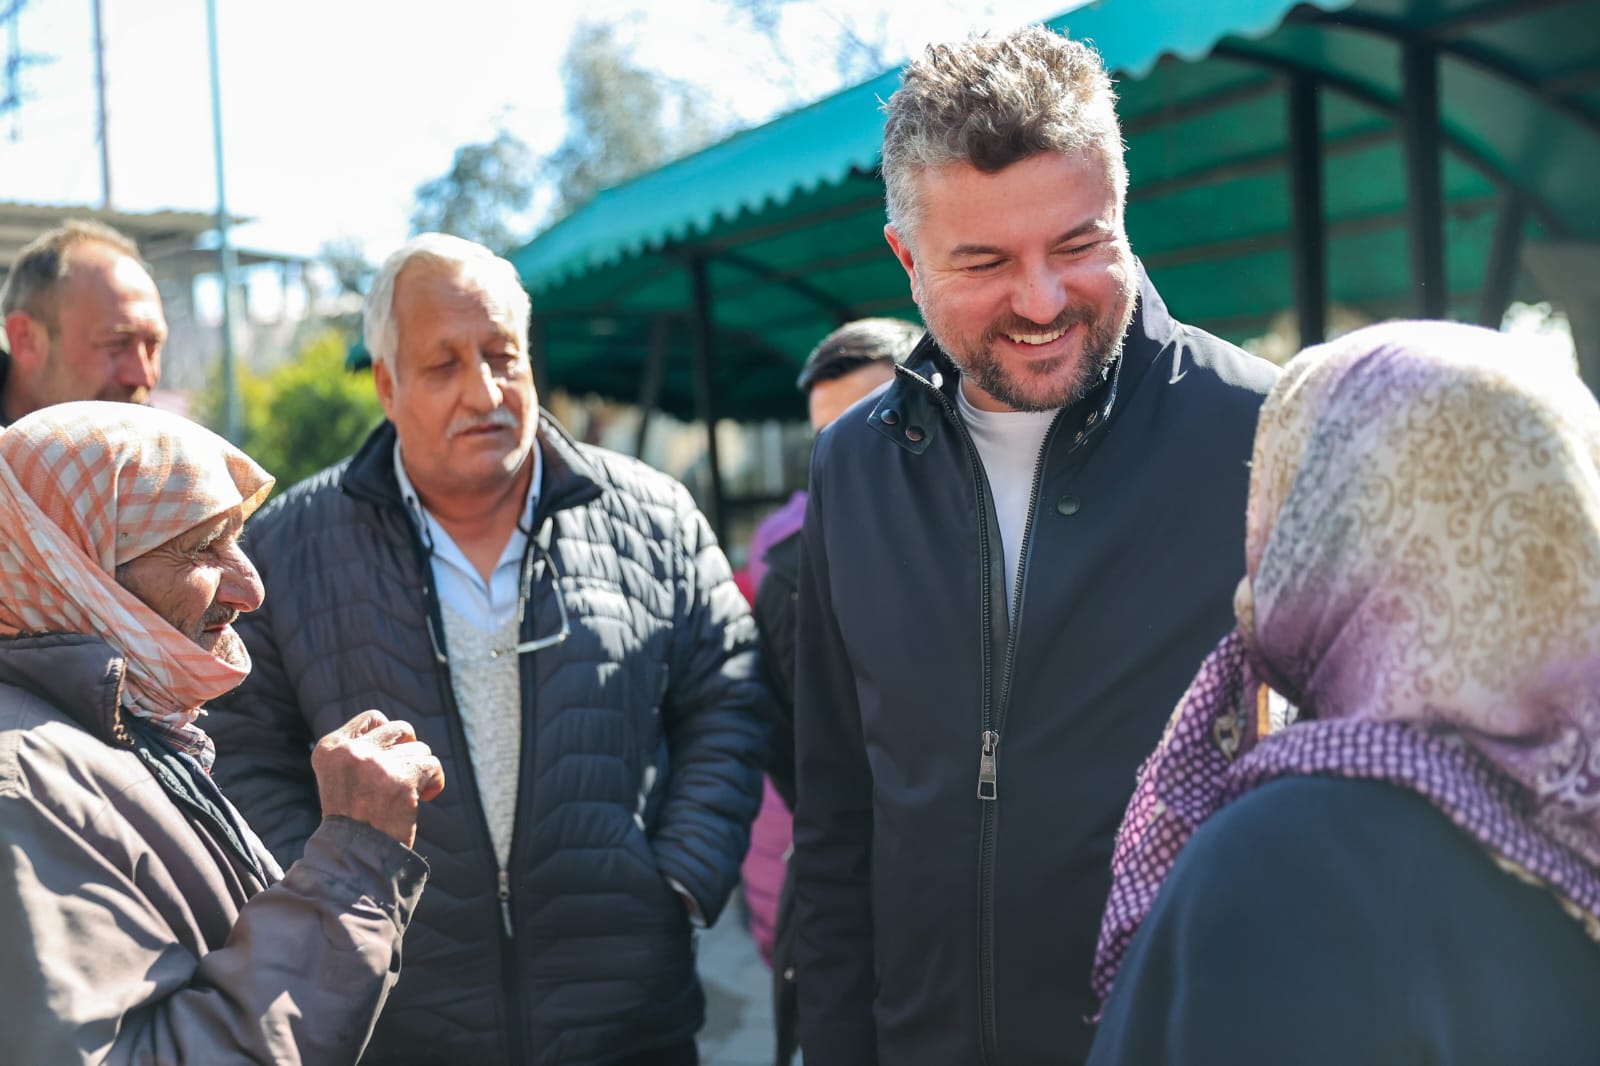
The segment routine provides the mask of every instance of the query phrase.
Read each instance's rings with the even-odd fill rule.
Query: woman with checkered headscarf
[[[167,734],[210,764],[211,747],[194,724],[203,703],[237,686],[249,672],[249,660],[241,645],[227,640],[223,655],[202,645],[126,586],[140,559],[191,532],[198,534],[190,552],[202,547],[219,557],[206,561],[219,573],[218,594],[234,596],[243,611],[260,605],[260,585],[248,560],[236,551],[237,528],[266,498],[275,480],[239,449],[194,422],[146,407],[94,402],[56,405],[0,433],[0,526],[8,534],[0,546],[0,634],[67,632],[97,636],[121,653],[127,665],[120,703],[130,714],[167,726]],[[230,526],[234,536],[204,542],[212,522]],[[220,557],[223,546],[235,547],[230,557]]]
[[[436,761],[406,725],[369,710],[321,742],[314,758],[325,818],[286,875],[210,779],[213,746],[201,726],[205,702],[239,685],[252,665],[230,622],[263,602],[260,582],[238,543],[241,525],[269,493],[273,479],[238,449],[186,419],[135,405],[87,402],[44,408],[0,432],[0,1027],[7,1064],[271,1062],[349,1064],[357,1060],[398,971],[399,943],[426,876],[425,862],[411,850],[416,806],[443,787]]]

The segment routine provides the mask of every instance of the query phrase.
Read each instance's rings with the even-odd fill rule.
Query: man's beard
[[[942,348],[972,384],[1006,407],[1018,411],[1050,411],[1072,404],[1094,389],[1120,354],[1135,305],[1135,291],[1131,276],[1116,305],[1103,315],[1088,303],[1070,305],[1049,324],[1042,325],[1015,316],[991,325],[975,343],[947,332],[939,314],[923,307],[924,320]],[[1014,368],[1005,365],[994,355],[994,345],[1003,335],[1053,333],[1082,325],[1085,333],[1077,351]]]
[[[231,627],[216,634],[216,638],[208,649],[215,658],[236,668],[248,671],[251,667],[251,660],[245,644]]]
[[[105,401],[131,403],[145,405],[149,404],[150,389],[142,386],[131,387],[118,385],[112,385],[103,390],[95,399]]]

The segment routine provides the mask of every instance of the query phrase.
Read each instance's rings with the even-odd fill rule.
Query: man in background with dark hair
[[[787,1066],[798,1047],[793,921],[793,883],[786,866],[792,837],[790,819],[796,803],[794,752],[795,608],[799,563],[799,534],[804,516],[806,492],[796,492],[784,506],[761,523],[752,539],[749,568],[756,587],[755,612],[767,680],[773,693],[776,718],[767,773],[781,804],[768,795],[753,832],[751,851],[744,865],[746,892],[755,921],[771,920],[771,963],[774,974],[774,1017],[778,1065]],[[819,432],[853,405],[893,379],[895,366],[904,360],[923,335],[923,328],[910,322],[886,317],[855,320],[831,332],[810,352],[796,383],[806,395],[812,431]],[[768,807],[779,806],[778,817],[769,818]],[[781,864],[782,878],[770,872]]]
[[[102,400],[144,403],[159,380],[161,348],[168,334],[159,292],[134,243],[120,232],[98,222],[73,220],[40,236],[21,250],[0,290],[0,312],[10,356],[0,355],[0,427],[44,406],[78,400]]]

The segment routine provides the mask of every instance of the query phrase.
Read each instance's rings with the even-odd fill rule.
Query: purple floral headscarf
[[[1545,887],[1590,934],[1600,940],[1600,407],[1569,366],[1521,351],[1514,339],[1469,325],[1411,322],[1369,327],[1303,353],[1291,362],[1263,406],[1255,444],[1246,534],[1246,574],[1235,595],[1237,626],[1205,660],[1143,769],[1118,838],[1093,978],[1103,1002],[1129,944],[1185,842],[1206,818],[1251,788],[1281,777],[1311,774],[1387,781],[1416,791],[1482,844],[1506,871]]]

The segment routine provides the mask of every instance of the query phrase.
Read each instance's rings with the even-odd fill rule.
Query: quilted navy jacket
[[[1259,406],[1278,373],[1270,364],[1172,318],[1143,271],[1137,305],[1120,360],[1099,387],[1058,414],[1040,449],[1015,593],[1015,625],[1008,620],[1004,555],[987,476],[954,404],[959,372],[929,338],[897,369],[895,381],[829,426],[816,443],[799,570],[796,715],[798,791],[794,856],[801,1035],[806,1062],[823,1066],[1072,1066],[1087,1055],[1094,1001],[1087,981],[1109,881],[1113,841],[1141,763],[1202,658],[1232,624],[1232,594],[1242,573],[1248,463]]]
[[[206,724],[219,746],[215,776],[282,862],[293,861],[320,818],[307,750],[315,739],[370,706],[411,722],[444,764],[447,790],[420,811],[416,848],[432,865],[431,885],[405,939],[403,971],[363,1061],[375,1063],[593,1064],[689,1039],[703,1021],[703,994],[695,974],[689,916],[667,879],[683,884],[712,922],[734,886],[758,800],[765,738],[754,626],[708,525],[681,484],[627,457],[577,444],[545,413],[538,438],[545,464],[535,532],[552,556],[572,629],[567,642],[521,659],[524,724],[517,816],[508,871],[498,871],[447,671],[437,660],[426,618],[443,641],[429,564],[393,477],[394,427],[380,426],[351,459],[295,487],[251,521],[246,545],[268,588],[266,605],[237,625],[255,662],[249,681],[213,708]],[[554,633],[561,625],[553,596],[535,593],[528,604],[523,639]],[[549,590],[552,578],[538,560],[534,588]]]

